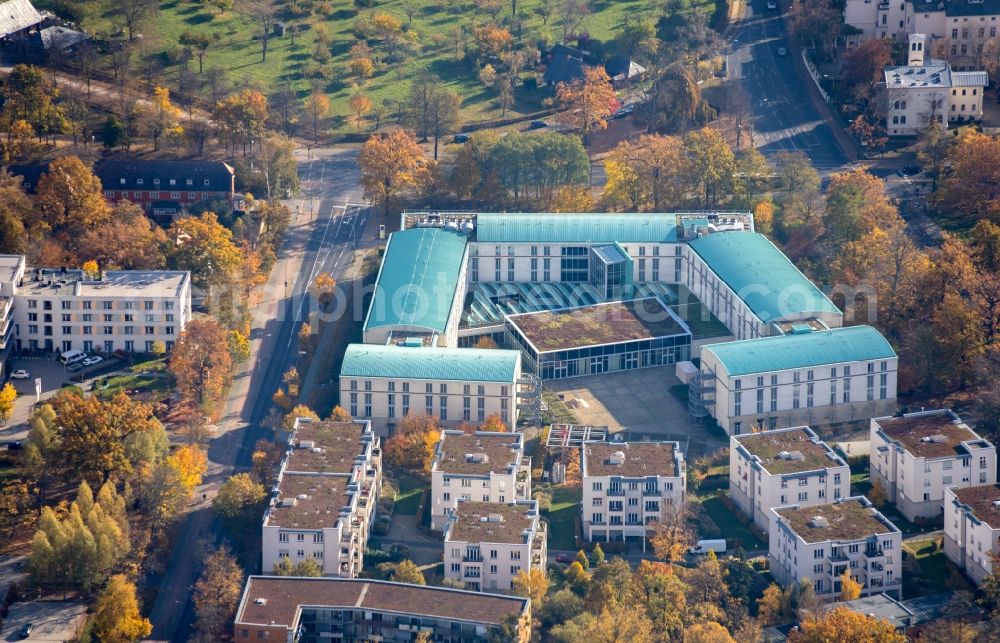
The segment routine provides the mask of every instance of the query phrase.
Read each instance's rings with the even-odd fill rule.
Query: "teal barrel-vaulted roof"
[[[481,243],[546,243],[610,243],[617,242],[672,243],[678,241],[677,228],[678,215],[674,213],[631,213],[617,214],[595,213],[480,213],[476,215],[477,241]]]
[[[792,317],[823,313],[842,314],[835,304],[806,277],[796,267],[771,241],[759,233],[743,232],[719,232],[692,240],[688,245],[707,265],[750,309],[764,323]]]
[[[347,346],[340,372],[340,378],[390,378],[408,380],[434,380],[512,383],[517,376],[520,360],[520,352],[515,350],[424,347],[415,348],[387,345],[363,344],[352,344]]]
[[[399,326],[424,329],[441,333],[445,332],[466,252],[466,237],[460,233],[443,228],[413,228],[393,233],[390,237],[376,283],[375,292],[365,322],[365,330],[388,326]]]
[[[844,362],[881,360],[896,357],[896,353],[886,339],[874,328],[863,325],[799,334],[793,334],[707,345],[701,349],[715,355],[726,370],[729,376],[740,376],[784,370],[797,369]]]

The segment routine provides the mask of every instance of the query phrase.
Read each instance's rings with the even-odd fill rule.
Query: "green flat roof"
[[[492,349],[423,347],[417,348],[369,344],[349,344],[342,361],[340,378],[391,378],[420,380],[477,381],[509,383],[514,381],[520,359],[520,351]]]
[[[835,304],[798,270],[792,262],[769,240],[759,233],[741,232],[719,232],[692,240],[689,245],[730,289],[744,301],[753,313],[765,323],[789,317],[818,313],[842,314]]]
[[[439,332],[445,332],[466,249],[466,237],[460,233],[441,228],[413,228],[391,234],[377,279],[374,296],[365,321],[365,329],[389,326],[413,327]]]
[[[615,214],[593,213],[479,213],[476,217],[476,240],[481,243],[516,243],[520,242],[585,243],[640,242],[655,243],[678,242],[677,225],[678,215],[673,213],[633,213]]]
[[[886,339],[875,329],[869,326],[853,326],[801,334],[793,334],[706,345],[701,348],[712,353],[719,359],[729,376],[739,376],[844,362],[880,360],[896,357],[896,353]]]

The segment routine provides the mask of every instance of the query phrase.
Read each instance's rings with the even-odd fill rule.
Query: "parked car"
[[[103,357],[96,355],[88,357],[82,361],[84,366],[90,366],[95,365],[103,361]]]
[[[767,5],[767,9],[769,10],[773,10],[777,9],[777,3],[773,0],[768,0]]]
[[[787,50],[786,48],[782,46],[777,49],[777,55],[782,57],[787,55]]]
[[[31,376],[28,371],[24,369],[18,369],[11,373],[11,379],[27,379]]]
[[[73,373],[80,371],[84,368],[84,365],[81,361],[76,363],[72,364],[67,367],[67,371]]]
[[[576,558],[570,554],[562,553],[556,556],[556,561],[559,563],[564,563],[568,564],[573,562]]]
[[[900,169],[897,173],[899,177],[906,177],[915,175],[920,173],[920,169],[919,165],[913,164],[909,164]]]
[[[528,127],[528,130],[533,130],[542,129],[548,127],[549,125],[547,121],[541,120],[535,120],[531,121]]]
[[[619,119],[629,115],[634,111],[634,105],[626,105],[616,110],[613,114],[613,119]]]
[[[453,142],[463,144],[469,141],[469,134],[456,134],[454,137]]]
[[[16,451],[23,450],[23,445],[21,441],[11,441],[7,443],[6,447],[8,451]]]
[[[25,639],[29,637],[33,631],[34,627],[32,623],[26,623],[19,631],[19,636],[21,639]]]

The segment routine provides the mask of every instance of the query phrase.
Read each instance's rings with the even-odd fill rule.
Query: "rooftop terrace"
[[[862,497],[845,498],[832,504],[795,508],[774,509],[780,518],[784,520],[791,530],[808,543],[814,543],[826,541],[854,541],[863,539],[873,535],[899,531]],[[818,516],[821,520],[815,521]]]
[[[657,297],[619,302],[613,302],[580,308],[515,315],[510,317],[511,322],[535,347],[540,352],[545,352],[671,336],[688,333],[687,329],[670,314],[662,302]]]
[[[734,436],[735,440],[745,448],[750,454],[759,457],[762,466],[770,473],[778,475],[823,469],[847,465],[835,455],[831,448],[821,441],[810,431],[804,428],[793,428]]]
[[[434,461],[434,470],[449,474],[486,475],[492,472],[501,473],[518,464],[518,447],[522,444],[520,434],[479,432],[475,434],[466,434],[453,431],[444,431]]]
[[[1000,529],[1000,485],[993,484],[989,485],[951,489],[956,495],[958,501],[968,506],[974,516],[994,529]]]
[[[618,476],[629,477],[662,476],[669,477],[678,475],[674,454],[678,446],[676,442],[651,442],[609,443],[589,442],[584,445],[584,471],[587,476]],[[619,452],[623,454],[623,458],[616,457]]]
[[[458,503],[454,515],[446,531],[446,540],[452,542],[521,544],[526,542],[525,535],[538,521],[537,505],[533,503],[508,504],[466,501]]]
[[[347,476],[333,475],[298,474],[284,474],[278,483],[278,495],[269,511],[267,525],[301,529],[316,530],[333,527],[339,516],[340,510],[350,502],[346,491],[349,480]]]
[[[529,599],[468,591],[364,579],[324,578],[290,578],[250,576],[236,619],[239,624],[274,624],[290,627],[296,622],[299,609],[306,606],[336,609],[343,608],[408,614],[427,617],[499,625],[509,614],[519,614],[526,610]]]
[[[955,456],[966,451],[960,446],[962,442],[980,440],[979,436],[975,433],[956,416],[947,410],[929,413],[918,413],[890,418],[876,418],[874,421],[886,436],[898,442],[915,457],[932,458]]]

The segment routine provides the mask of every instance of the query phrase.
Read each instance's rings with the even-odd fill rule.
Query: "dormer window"
[[[193,179],[187,179],[186,181],[186,185],[190,186],[193,185]]]
[[[176,185],[176,180],[174,179],[169,179],[169,185],[172,186]]]
[[[206,178],[206,179],[203,180],[203,185],[205,186],[209,186],[210,184],[210,180]]]
[[[160,183],[160,179],[158,178],[154,178],[153,181],[154,185],[159,185]]]
[[[136,181],[137,185],[142,185],[143,183],[143,179],[141,178],[137,178]]]
[[[120,178],[119,181],[120,185],[125,185],[126,183],[126,179],[124,178]]]

